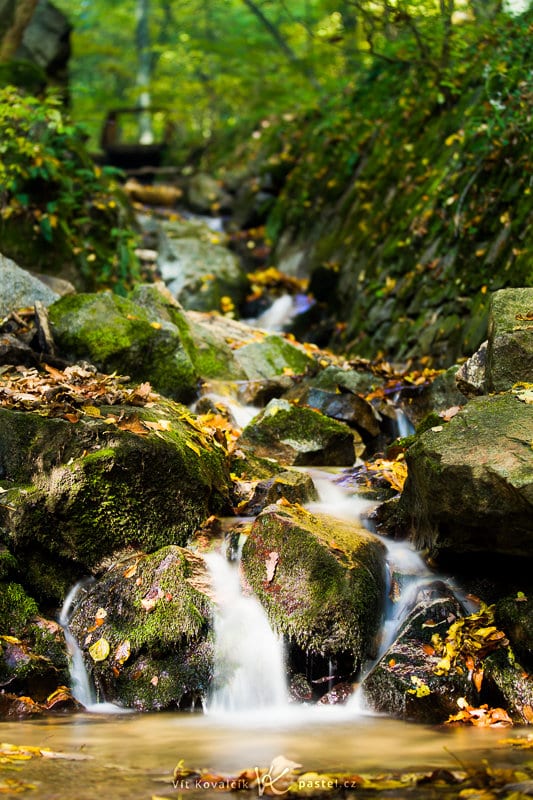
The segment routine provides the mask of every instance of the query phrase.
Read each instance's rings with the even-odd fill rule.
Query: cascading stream
[[[69,623],[74,603],[80,591],[83,587],[84,582],[78,582],[71,588],[66,597],[59,616],[59,623],[63,629],[70,659],[69,667],[70,671],[71,690],[74,697],[80,704],[86,707],[92,707],[96,702],[96,696],[85,667],[83,654],[69,628]]]
[[[214,623],[215,645],[215,664],[214,687],[208,700],[207,709],[209,713],[252,711],[258,709],[281,707],[288,703],[285,663],[282,639],[275,634],[271,628],[264,609],[256,598],[244,594],[241,587],[238,563],[229,562],[223,553],[211,552],[204,555],[211,577],[216,599],[216,609]]]
[[[69,658],[70,688],[73,696],[88,712],[99,714],[112,714],[129,713],[129,709],[124,709],[110,702],[99,702],[85,665],[82,652],[75,638],[68,627],[72,614],[73,608],[79,593],[87,583],[87,581],[80,581],[71,588],[66,597],[59,615],[58,621],[63,630],[67,647]]]

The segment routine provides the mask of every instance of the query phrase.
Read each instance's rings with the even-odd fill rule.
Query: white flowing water
[[[63,630],[67,647],[69,658],[70,688],[73,696],[89,713],[104,714],[130,713],[130,709],[124,709],[112,703],[106,702],[98,702],[97,696],[87,671],[82,652],[69,628],[69,624],[74,604],[80,592],[85,587],[86,581],[80,581],[71,588],[66,597],[60,612],[58,621]]]
[[[215,653],[214,685],[207,706],[208,713],[254,712],[258,710],[284,707],[288,702],[285,663],[282,639],[273,632],[265,612],[257,599],[242,592],[238,564],[229,562],[221,552],[211,552],[204,555],[210,573],[215,594],[216,606],[214,623]]]
[[[66,597],[59,616],[59,623],[63,629],[70,660],[70,681],[72,694],[79,703],[88,708],[96,704],[96,696],[85,667],[83,654],[69,628],[69,624],[73,605],[79,593],[84,586],[84,582],[78,582],[71,588]]]

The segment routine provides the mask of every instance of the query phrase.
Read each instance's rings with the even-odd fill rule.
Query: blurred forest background
[[[532,284],[531,119],[532,14],[528,0],[162,0],[54,0],[72,27],[68,86],[62,88],[73,124],[52,147],[51,162],[31,149],[33,114],[59,114],[58,103],[37,92],[46,111],[19,111],[17,135],[13,134],[13,96],[3,102],[4,154],[26,152],[26,167],[4,168],[3,221],[4,250],[26,264],[37,256],[21,252],[20,235],[10,236],[13,218],[27,215],[30,204],[42,204],[30,214],[42,237],[56,247],[76,229],[80,199],[62,206],[49,197],[30,199],[22,178],[57,181],[65,135],[76,138],[78,150],[98,151],[105,115],[113,108],[151,108],[151,114],[123,117],[121,135],[124,141],[166,141],[164,165],[209,173],[240,201],[233,227],[256,231],[269,250],[268,263],[308,281],[321,313],[312,320],[317,338],[366,355],[394,352],[403,357],[431,355],[443,363],[474,350],[485,336],[487,299],[494,288]],[[105,247],[114,250],[113,256],[98,248],[85,228],[71,236],[67,247],[88,274],[100,265],[94,284],[123,290],[133,269],[130,236],[113,220]],[[85,162],[64,195],[96,191],[94,174]],[[6,62],[18,55],[8,52],[5,27],[0,82],[10,83]]]

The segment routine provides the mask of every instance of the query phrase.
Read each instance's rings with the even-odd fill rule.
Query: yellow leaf
[[[196,453],[196,455],[200,456],[201,455],[201,451],[199,447],[193,443],[187,440],[185,443],[187,447],[188,447]]]
[[[100,409],[92,405],[87,405],[82,407],[82,410],[86,415],[94,417],[100,417],[101,415]]]
[[[95,662],[99,662],[105,660],[108,656],[110,651],[110,647],[109,643],[106,639],[102,638],[95,642],[89,649],[89,653],[91,657]]]
[[[154,321],[150,323],[150,326],[155,329],[158,330],[162,328],[162,324]]]

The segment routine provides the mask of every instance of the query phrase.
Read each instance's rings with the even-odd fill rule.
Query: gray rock
[[[485,393],[486,377],[487,353],[488,343],[486,340],[480,346],[476,352],[458,369],[456,376],[456,381],[458,389],[467,397],[472,397],[481,395]]]
[[[310,408],[294,405],[283,399],[274,399],[244,429],[237,443],[237,448],[245,453],[252,452],[255,456],[273,458],[285,466],[351,466],[358,455],[362,453],[364,446],[358,433],[343,423],[326,416]]]
[[[197,173],[190,178],[187,193],[187,197],[188,203],[192,210],[201,213],[215,211],[228,211],[231,207],[232,203],[232,199],[224,190],[218,181],[208,174],[202,173]]]
[[[407,522],[417,547],[430,549],[433,554],[484,553],[492,557],[502,554],[531,557],[533,506],[533,407],[521,401],[512,393],[498,396],[474,398],[446,424],[438,425],[418,436],[406,454],[409,473],[399,504],[399,513]]]
[[[48,0],[40,0],[29,24],[25,30],[21,44],[16,54],[17,58],[34,62],[44,69],[47,74],[52,80],[63,84],[67,84],[67,67],[70,54],[70,35],[72,28],[66,16]]]
[[[270,478],[258,481],[253,487],[251,497],[248,492],[238,507],[239,515],[256,516],[267,506],[275,503],[282,498],[292,503],[304,504],[318,499],[318,495],[311,477],[305,473],[291,470],[286,470]],[[244,484],[243,489],[248,485]]]
[[[434,669],[440,660],[439,656],[430,654],[424,648],[430,646],[433,634],[439,634],[444,640],[451,624],[458,618],[464,616],[464,610],[443,584],[436,583],[434,587],[433,596],[428,601],[427,592],[415,604],[394,641],[364,680],[362,687],[365,700],[373,710],[386,713],[393,717],[427,723],[444,723],[449,715],[457,712],[457,700],[462,696],[471,701],[475,698],[475,688],[464,670],[462,674],[452,669],[447,675],[436,675]]]
[[[497,291],[492,295],[489,316],[486,376],[486,392],[499,392],[508,390],[517,382],[533,382],[533,288],[513,288]]]
[[[175,228],[173,222],[162,224],[161,229],[157,265],[163,279],[172,293],[186,309],[201,311],[223,310],[223,298],[229,298],[236,308],[243,301],[248,285],[248,280],[235,255],[219,243],[220,237],[210,232],[207,240],[205,235],[198,235],[198,226],[187,234],[187,225],[180,221]]]
[[[0,317],[4,317],[11,311],[33,306],[36,300],[42,302],[45,306],[49,306],[57,300],[59,295],[40,280],[25,270],[21,269],[14,261],[0,254]]]
[[[70,623],[71,630],[78,640],[85,657],[86,664],[102,699],[142,711],[192,707],[206,696],[212,672],[212,646],[209,633],[212,603],[205,591],[209,584],[209,578],[202,558],[186,549],[171,545],[150,555],[138,554],[114,565],[87,590]],[[96,662],[91,656],[90,647],[102,639],[109,645],[109,655]],[[100,626],[95,628],[95,620],[100,609],[104,609],[105,615]]]
[[[289,657],[294,672],[301,672],[295,661],[305,653],[308,659],[326,659],[323,669],[327,671],[330,657],[340,665],[340,674],[352,674],[371,650],[380,623],[385,583],[385,548],[379,539],[366,531],[358,522],[349,523],[321,514],[313,514],[299,506],[278,505],[268,507],[259,515],[243,548],[242,563],[245,576],[265,608],[274,627],[288,637],[298,651],[293,648]],[[322,678],[327,672],[320,672],[307,677]]]

